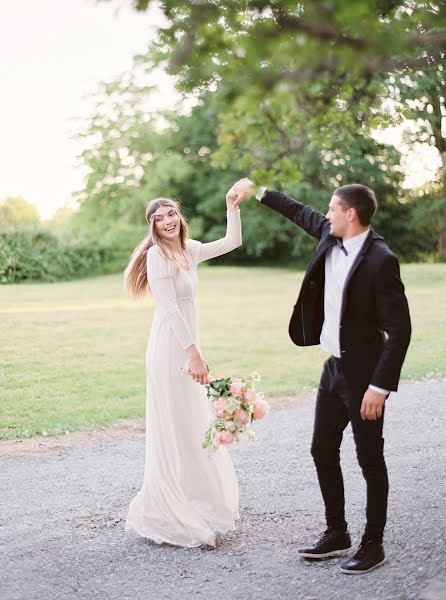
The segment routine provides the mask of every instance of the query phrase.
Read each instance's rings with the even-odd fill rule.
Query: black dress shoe
[[[366,573],[382,565],[385,561],[385,556],[381,540],[371,540],[363,539],[356,553],[341,565],[341,572],[349,574],[361,574]]]
[[[310,548],[304,548],[299,550],[299,555],[304,558],[321,559],[336,556],[343,553],[347,550],[351,548],[351,541],[349,533],[338,529],[328,528],[321,537],[314,547]]]

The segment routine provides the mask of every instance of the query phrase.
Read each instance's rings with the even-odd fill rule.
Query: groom
[[[301,557],[319,559],[339,555],[352,547],[344,511],[344,491],[339,452],[344,430],[350,421],[352,427],[358,461],[366,481],[367,491],[366,525],[360,546],[356,553],[341,566],[341,572],[353,574],[365,573],[381,565],[385,561],[382,543],[387,511],[388,479],[383,450],[383,425],[385,401],[391,391],[397,390],[400,373],[410,339],[411,327],[408,305],[401,280],[398,260],[381,237],[369,225],[378,206],[373,191],[364,185],[352,184],[336,189],[329,203],[328,212],[324,215],[277,191],[255,186],[249,179],[242,179],[232,187],[236,205],[253,195],[263,204],[280,213],[318,240],[318,246],[308,266],[289,326],[290,337],[297,346],[319,345],[331,355],[324,364],[317,395],[313,436],[311,449],[325,506],[327,529],[313,547],[299,550]]]

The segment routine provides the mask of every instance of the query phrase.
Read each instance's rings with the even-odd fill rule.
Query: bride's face
[[[162,206],[157,209],[153,216],[154,226],[160,237],[167,241],[173,241],[179,237],[181,224],[179,216],[175,208]]]

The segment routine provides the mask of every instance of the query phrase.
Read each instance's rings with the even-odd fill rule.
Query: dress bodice
[[[147,276],[150,289],[155,301],[157,318],[168,321],[183,349],[189,348],[195,341],[183,306],[185,299],[193,302],[198,286],[197,266],[200,262],[211,259],[231,251],[241,245],[241,234],[240,213],[239,209],[227,211],[227,229],[225,237],[212,242],[205,243],[195,240],[186,240],[186,253],[190,270],[180,269],[169,260],[164,255],[157,245],[152,246],[147,253]]]

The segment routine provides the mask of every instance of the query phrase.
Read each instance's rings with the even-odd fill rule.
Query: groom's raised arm
[[[314,237],[320,239],[323,231],[325,227],[329,227],[329,222],[322,213],[302,204],[298,201],[276,190],[263,189],[263,193],[256,195],[257,199],[263,204],[280,213],[298,226]]]
[[[237,196],[236,205],[251,196],[255,196],[262,203],[283,215],[315,238],[320,239],[325,228],[329,228],[330,223],[321,212],[317,211],[278,191],[256,186],[251,180],[246,178],[237,182],[232,189]]]

